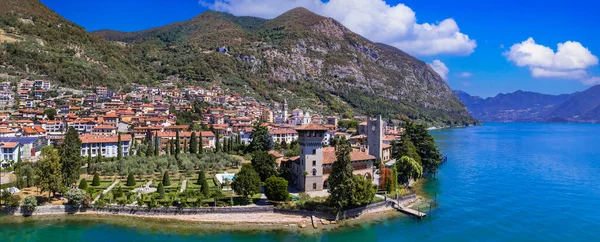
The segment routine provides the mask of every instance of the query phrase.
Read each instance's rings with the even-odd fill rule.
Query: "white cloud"
[[[449,70],[447,66],[442,62],[439,60],[435,60],[431,62],[433,63],[428,63],[432,68],[433,70],[439,74],[442,78],[442,79],[447,80],[447,76],[449,72]]]
[[[383,0],[330,0],[326,2],[319,0],[200,0],[201,4],[213,10],[227,12],[240,16],[256,16],[266,18],[273,18],[295,7],[304,7],[318,14],[336,19],[351,30],[373,41],[392,45],[412,54],[426,56],[442,54],[459,55],[467,55],[472,54],[477,45],[475,40],[470,39],[468,35],[462,33],[454,19],[446,19],[436,24],[428,23],[417,23],[416,14],[412,9],[403,4],[389,5]]]
[[[534,39],[530,37],[523,42],[512,45],[509,50],[503,53],[507,59],[518,66],[529,68],[532,76],[536,78],[557,78],[578,80],[585,84],[589,85],[598,77],[591,77],[586,69],[590,67],[598,64],[598,58],[595,56],[586,48],[578,42],[572,41],[568,41],[557,44],[557,52],[550,48],[536,43]]]
[[[593,85],[599,85],[600,83],[600,77],[592,77],[583,79],[580,80],[583,84],[592,86]]]
[[[472,73],[468,72],[463,72],[456,74],[457,77],[464,78],[468,78],[472,76]]]

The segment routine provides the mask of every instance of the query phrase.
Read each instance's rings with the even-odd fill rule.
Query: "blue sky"
[[[125,0],[84,1],[80,0],[41,0],[50,8],[66,18],[89,30],[110,29],[125,31],[136,31],[189,19],[209,9],[225,11],[238,15],[251,15],[263,17],[271,17],[296,6],[304,6],[320,14],[335,18],[353,30],[368,38],[394,45],[429,63],[443,63],[447,70],[441,69],[451,87],[485,97],[518,90],[526,90],[552,94],[567,93],[584,90],[594,84],[600,84],[600,69],[597,56],[600,52],[600,35],[595,34],[600,20],[594,10],[600,9],[600,3],[593,1],[521,1],[511,0],[501,1],[391,0],[336,0],[319,3],[314,0],[208,0],[202,3],[195,0],[160,1],[156,0],[135,1]],[[563,43],[563,49],[555,55],[558,43]],[[398,26],[399,22],[410,23]],[[426,26],[434,26],[432,31]],[[407,17],[413,13],[413,19]],[[381,33],[391,29],[390,33]],[[406,25],[411,29],[405,31]]]

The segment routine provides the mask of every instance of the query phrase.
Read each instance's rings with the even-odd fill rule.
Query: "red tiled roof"
[[[322,131],[326,131],[329,129],[321,125],[315,124],[305,124],[307,125],[303,125],[300,127],[296,128],[296,130],[307,131],[311,130]]]
[[[275,129],[274,129],[269,132],[269,133],[274,134],[297,134],[297,131],[293,129],[279,128]]]
[[[333,147],[327,147],[323,148],[323,164],[333,164],[337,159],[335,152],[335,148]],[[350,158],[352,162],[356,161],[371,160],[375,160],[376,158],[375,157],[368,154],[368,153],[353,149],[350,154]]]
[[[0,147],[5,148],[15,148],[20,144],[17,142],[2,142],[4,143],[0,143],[2,146]]]
[[[118,136],[117,134],[107,135],[99,135],[87,134],[83,134],[79,136],[79,137],[83,144],[84,143],[114,143],[118,142]],[[130,141],[131,139],[131,135],[121,135],[121,140],[124,141]]]

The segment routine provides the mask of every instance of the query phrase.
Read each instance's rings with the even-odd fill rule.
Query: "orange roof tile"
[[[315,124],[305,124],[307,125],[303,125],[300,127],[296,128],[296,130],[307,131],[311,130],[322,131],[326,131],[329,129],[321,125]]]
[[[335,152],[335,147],[326,147],[324,148],[323,149],[323,164],[333,164],[337,159]],[[357,161],[371,160],[375,160],[376,158],[375,157],[368,154],[368,153],[353,149],[350,154],[350,158],[352,162]]]

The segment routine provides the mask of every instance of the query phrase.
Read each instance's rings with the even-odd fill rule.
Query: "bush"
[[[132,173],[130,173],[127,178],[126,186],[135,186],[136,184],[135,178],[134,177]]]
[[[87,181],[85,180],[87,179],[81,179],[80,183],[79,184],[78,188],[83,190],[87,189],[88,185]]]
[[[204,171],[200,171],[198,175],[198,179],[196,184],[200,185],[204,184],[203,183],[206,179]]]
[[[37,206],[37,199],[33,196],[27,196],[23,201],[22,206],[25,210],[29,212],[33,212]]]
[[[284,178],[278,177],[271,177],[265,180],[264,191],[266,196],[269,200],[276,201],[285,201],[287,200],[289,196],[288,187],[288,183]]]
[[[165,186],[170,186],[171,184],[169,176],[168,171],[165,171],[164,175],[163,176],[162,184]]]
[[[159,196],[162,200],[165,196],[165,194],[164,185],[162,183],[163,182],[159,183],[157,190],[158,194],[159,192]]]
[[[14,195],[10,196],[10,194],[8,198],[5,202],[6,206],[11,207],[19,207],[20,203],[20,197],[18,195]]]
[[[100,181],[99,174],[97,173],[95,173],[93,178],[92,185],[93,186],[98,186],[100,185]]]
[[[72,189],[68,191],[67,192],[65,197],[67,198],[69,204],[73,206],[79,206],[83,204],[85,199],[87,198],[86,193],[84,190],[78,189]]]

